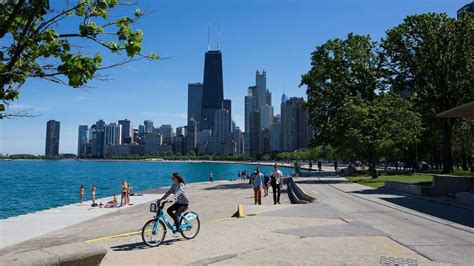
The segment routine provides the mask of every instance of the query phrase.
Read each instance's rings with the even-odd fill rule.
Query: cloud
[[[10,104],[7,106],[7,110],[18,112],[21,111],[37,111],[42,112],[47,111],[52,109],[51,107],[39,106],[34,106],[26,104],[12,103],[14,104]]]

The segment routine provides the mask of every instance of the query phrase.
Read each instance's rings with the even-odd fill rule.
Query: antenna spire
[[[208,23],[208,51],[210,51],[210,20]]]
[[[218,21],[218,35],[217,46],[217,50],[220,50],[220,24]]]

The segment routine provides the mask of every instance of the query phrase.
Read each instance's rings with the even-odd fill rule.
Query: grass
[[[423,185],[427,185],[427,186],[431,185],[432,179],[433,176],[428,174],[420,174],[417,173],[409,175],[384,175],[377,178],[373,179],[369,176],[346,176],[347,179],[352,182],[372,187],[377,188],[384,186],[384,182],[389,181],[396,181],[406,183],[416,184]]]

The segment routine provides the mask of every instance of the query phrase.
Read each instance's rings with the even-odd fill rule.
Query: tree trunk
[[[376,167],[376,157],[375,152],[372,152],[369,159],[370,163],[369,164],[369,170],[371,173],[372,179],[374,179],[378,177]]]
[[[449,118],[443,118],[443,172],[441,173],[447,174],[451,173],[453,164],[452,163],[452,150],[451,143],[452,129],[452,125],[450,122]]]
[[[464,171],[468,171],[469,169],[467,161],[467,154],[463,152],[462,157],[462,170]]]
[[[468,156],[468,163],[470,167],[470,170],[473,174],[474,172],[474,167],[472,158],[472,154]]]

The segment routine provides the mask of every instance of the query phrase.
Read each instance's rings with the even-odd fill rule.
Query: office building
[[[257,86],[256,93],[256,102],[257,106],[255,107],[259,108],[266,105],[267,103],[267,97],[266,78],[266,72],[264,71],[260,72],[258,69],[256,72],[256,88]]]
[[[188,84],[188,105],[187,120],[191,119],[192,116],[195,120],[200,122],[201,118],[202,99],[203,95],[203,84],[201,83],[192,83]]]
[[[281,125],[278,121],[278,123],[273,123],[272,126],[271,124],[269,129],[270,131],[270,151],[272,152],[281,151]]]
[[[119,120],[118,122],[119,126],[120,124],[122,129],[121,142],[123,144],[129,144],[133,142],[133,128],[130,120],[126,119],[122,120]]]
[[[461,18],[462,14],[466,12],[470,13],[474,13],[474,2],[470,2],[472,3],[469,3],[465,5],[457,11],[457,17],[458,19]]]
[[[218,142],[224,142],[228,137],[230,133],[230,115],[228,110],[224,109],[220,109],[215,112],[215,120],[213,132],[213,135]]]
[[[257,154],[261,152],[261,132],[260,111],[256,110],[255,110],[251,112],[250,117],[250,147],[250,154],[253,155]]]
[[[121,144],[122,134],[122,126],[119,124],[115,123],[105,124],[105,145],[119,145]]]
[[[224,99],[222,103],[222,109],[224,109],[228,111],[229,115],[229,124],[228,126],[230,131],[233,131],[231,130],[232,124],[232,103],[230,99]]]
[[[195,152],[196,152],[197,142],[197,137],[198,133],[197,126],[197,121],[192,117],[191,117],[188,122],[186,136],[186,146],[185,144],[186,153]]]
[[[224,91],[223,84],[222,58],[222,54],[220,50],[215,50],[213,51],[206,51],[205,56],[203,86],[202,106],[201,113],[201,120],[200,129],[205,130],[210,129],[211,131],[214,127],[215,111],[221,109],[224,98],[223,91]]]
[[[266,105],[267,105],[271,106],[272,104],[272,94],[267,88],[266,93]]]
[[[87,154],[87,145],[89,142],[89,129],[88,125],[79,125],[78,134],[78,146],[77,157],[85,157]]]
[[[145,120],[144,123],[144,133],[150,133],[154,132],[154,128],[153,121],[149,120]]]
[[[245,99],[245,125],[244,129],[246,133],[250,133],[250,114],[254,109],[254,97],[251,95],[246,95],[244,101]]]
[[[161,125],[159,129],[159,132],[162,136],[164,145],[171,145],[173,142],[173,129],[171,125]]]
[[[59,153],[60,130],[60,121],[50,120],[47,122],[46,137],[45,156],[57,156]]]
[[[270,153],[271,151],[271,136],[269,128],[264,128],[262,131],[262,151],[260,152],[265,153]]]
[[[293,151],[303,149],[307,149],[309,140],[308,125],[308,114],[305,108],[305,102],[303,98],[292,97],[285,102],[281,104],[281,116],[282,146],[282,150],[287,151]]]
[[[273,114],[273,107],[269,105],[265,105],[260,107],[261,121],[261,127],[262,129],[267,128],[271,127],[270,126],[273,122],[274,115]]]
[[[281,97],[281,103],[283,103],[287,101],[288,99],[286,94],[284,92]]]

